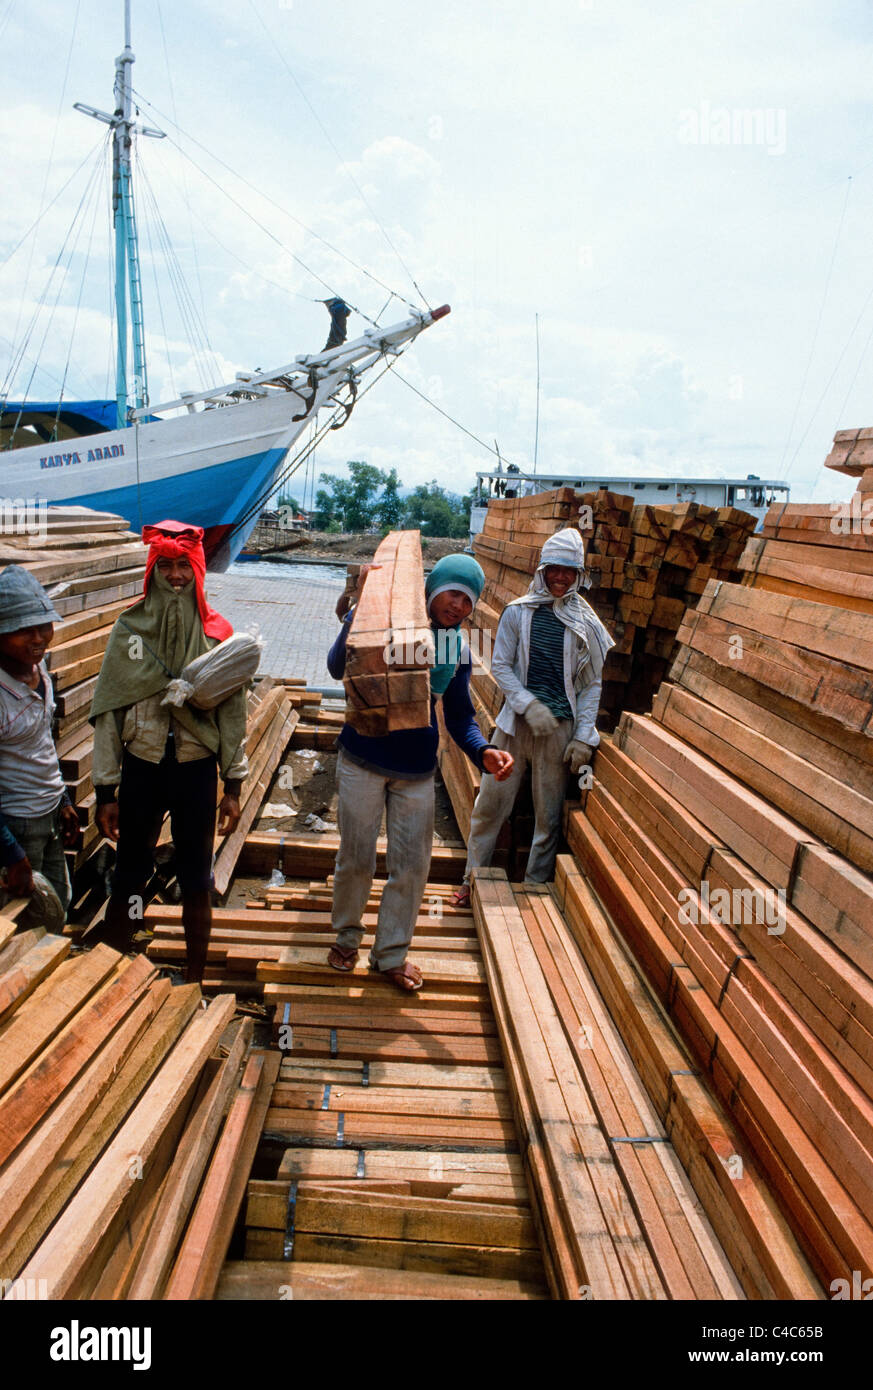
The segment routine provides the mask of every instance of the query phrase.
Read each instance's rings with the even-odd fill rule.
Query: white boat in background
[[[148,400],[140,272],[132,184],[133,134],[161,138],[162,132],[138,124],[131,113],[130,0],[125,0],[125,49],[116,61],[115,110],[111,115],[77,103],[78,109],[111,127],[113,143],[113,195],[117,358],[115,401],[36,402],[0,400],[0,440],[3,490],[14,497],[57,505],[80,505],[124,515],[135,529],[169,517],[203,526],[209,567],[222,570],[240,553],[266,502],[291,469],[285,462],[298,437],[324,414],[318,433],[341,427],[350,416],[363,377],[381,362],[385,366],[428,326],[450,312],[449,306],[418,312],[385,329],[375,327],[350,343],[344,341],[348,307],[339,299],[325,301],[331,313],[332,330],[325,349],[269,371],[238,375],[233,382],[154,406]]]
[[[715,508],[729,506],[756,515],[759,530],[769,506],[788,503],[790,492],[789,485],[780,480],[766,480],[750,474],[743,478],[642,477],[632,474],[606,476],[598,474],[570,477],[564,474],[547,475],[523,472],[512,464],[477,474],[470,516],[470,541],[484,526],[489,501],[496,498],[524,497],[562,487],[571,487],[578,493],[590,493],[601,489],[631,496],[640,504],[663,505],[692,502]]]

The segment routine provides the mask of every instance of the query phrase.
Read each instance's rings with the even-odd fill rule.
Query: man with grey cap
[[[589,762],[600,740],[596,725],[605,656],[614,643],[600,619],[579,591],[585,585],[584,544],[579,530],[567,527],[549,538],[542,548],[540,561],[527,593],[506,606],[500,620],[491,659],[491,671],[506,698],[497,718],[493,746],[510,752],[515,760],[512,773],[504,782],[484,778],[472,812],[465,880],[454,901],[469,902],[469,880],[473,868],[489,864],[502,825],[511,812],[526,766],[530,764],[536,827],[526,868],[526,882],[547,882],[553,875],[568,768],[574,776]]]
[[[8,565],[0,574],[0,861],[8,891],[17,896],[30,896],[34,890],[33,871],[41,872],[55,890],[65,911],[72,895],[63,850],[74,843],[79,833],[78,820],[65,788],[51,731],[55,706],[50,678],[43,657],[54,636],[54,623],[62,621],[41,585],[30,572],[18,565]]]

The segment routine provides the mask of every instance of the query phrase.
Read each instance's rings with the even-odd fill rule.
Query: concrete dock
[[[208,574],[206,587],[210,603],[230,621],[236,630],[250,629],[256,623],[265,644],[259,672],[277,677],[300,676],[313,688],[338,689],[339,683],[330,676],[326,664],[326,655],[339,627],[334,609],[345,582],[345,570],[341,567],[263,562],[238,562],[223,574]]]

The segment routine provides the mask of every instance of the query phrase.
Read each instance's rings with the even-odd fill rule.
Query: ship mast
[[[130,0],[124,0],[124,48],[115,63],[115,109],[112,115],[81,103],[75,103],[75,108],[110,126],[113,133],[113,171],[112,200],[115,241],[115,294],[117,339],[116,382],[117,429],[129,425],[128,409],[139,410],[148,404],[141,280],[132,181],[133,131],[155,138],[164,138],[164,132],[141,125],[132,117],[132,91],[131,70],[135,57],[131,45]],[[129,390],[128,375],[129,344],[132,348],[133,375]]]

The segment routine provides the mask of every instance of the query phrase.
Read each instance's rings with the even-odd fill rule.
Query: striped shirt
[[[532,616],[530,639],[530,652],[525,687],[559,719],[572,719],[574,715],[567,698],[564,680],[564,641],[565,627],[555,615],[551,603],[537,607]]]

